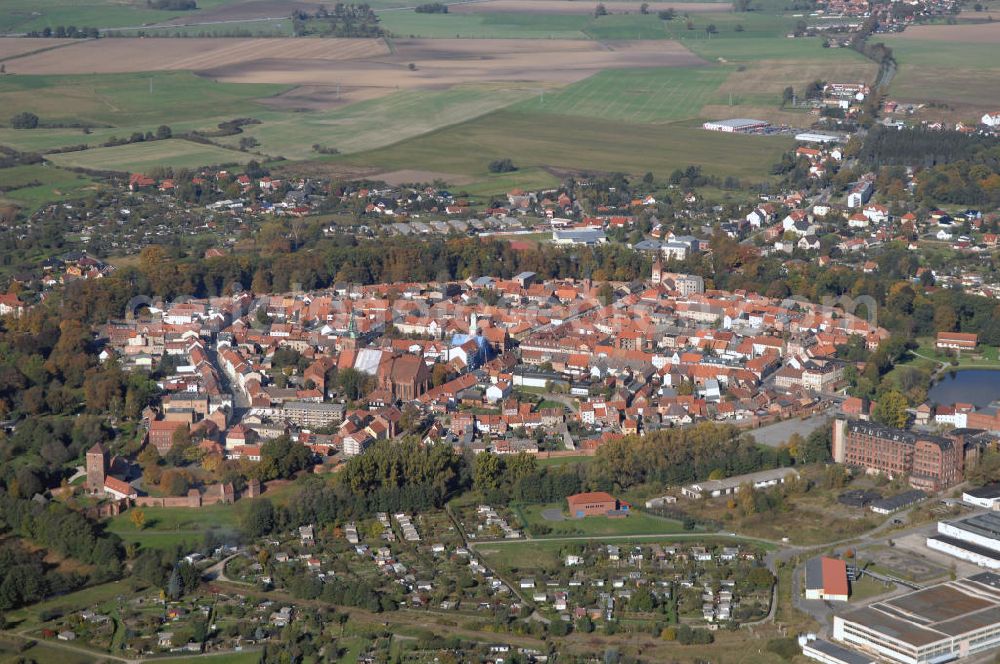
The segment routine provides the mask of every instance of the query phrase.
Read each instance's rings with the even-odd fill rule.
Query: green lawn
[[[137,542],[143,546],[151,548],[163,548],[176,545],[193,544],[200,544],[205,533],[210,529],[215,529],[223,533],[230,533],[238,530],[240,517],[249,502],[243,501],[234,505],[210,505],[199,509],[189,508],[170,508],[148,507],[136,508],[142,510],[146,517],[146,527],[141,530],[137,529],[131,521],[129,511],[111,519],[108,523],[108,530],[118,535],[127,542]]]
[[[95,184],[90,177],[52,166],[40,165],[21,166],[0,170],[0,199],[13,201],[20,206],[29,210],[33,210],[47,203],[77,196]]]
[[[15,112],[29,111],[38,115],[43,123],[73,122],[124,127],[142,126],[147,130],[154,130],[160,124],[171,124],[187,120],[203,121],[220,116],[237,117],[249,115],[264,109],[252,100],[278,94],[287,90],[289,86],[267,84],[242,84],[220,83],[183,71],[134,74],[121,74],[54,76],[21,75],[0,77],[0,108],[9,109],[0,119],[4,121]]]
[[[487,175],[489,162],[497,158],[510,157],[518,167],[550,167],[608,172],[641,173],[649,171],[663,175],[692,164],[700,165],[708,173],[761,179],[765,177],[766,167],[776,162],[794,143],[790,137],[736,136],[704,131],[697,122],[662,125],[638,125],[597,119],[503,110],[465,123],[443,129],[381,149],[334,158],[344,163],[373,166],[390,170],[417,168],[481,177]]]
[[[592,462],[594,458],[593,456],[562,456],[564,457],[537,458],[538,465],[542,467],[559,467],[567,465],[582,464],[588,464]]]
[[[50,155],[49,159],[57,165],[90,169],[135,172],[145,172],[155,167],[194,168],[222,164],[245,163],[255,156],[251,154],[222,148],[211,145],[204,145],[180,139],[158,141]]]
[[[532,94],[532,90],[516,84],[459,86],[444,90],[411,90],[398,92],[383,98],[360,102],[335,111],[302,113],[263,112],[254,114],[263,124],[245,127],[245,134],[220,140],[235,146],[244,135],[256,138],[260,143],[259,150],[273,156],[279,155],[292,159],[305,159],[318,157],[312,146],[318,144],[348,153],[382,147],[442,128],[482,116],[519,101]]]
[[[498,174],[490,173],[479,173],[475,182],[455,188],[457,190],[475,197],[487,199],[495,195],[504,193],[517,188],[528,190],[549,188],[558,186],[563,180],[540,167],[520,168],[515,172]]]
[[[567,518],[561,521],[551,521],[544,518],[541,513],[546,510],[557,509],[565,511],[565,502],[540,505],[525,505],[519,510],[529,524],[542,524],[551,528],[551,532],[543,537],[574,536],[587,536],[671,534],[683,532],[680,522],[650,515],[637,510],[622,518],[609,518],[601,516],[585,517],[581,519]]]
[[[544,99],[533,98],[518,105],[515,109],[566,115],[572,115],[634,123],[654,123],[698,117],[703,106],[709,103],[722,103],[717,91],[730,73],[729,68],[717,67],[699,68],[662,68],[607,70],[553,93],[544,95]]]
[[[445,38],[502,38],[507,39],[528,38],[587,39],[583,31],[592,19],[585,15],[530,14],[526,13],[425,14],[408,11],[390,11],[379,13],[381,27],[398,37]]]

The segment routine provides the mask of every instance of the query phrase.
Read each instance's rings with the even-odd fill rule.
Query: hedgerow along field
[[[137,143],[50,155],[46,158],[60,166],[106,171],[146,172],[155,167],[194,168],[210,165],[245,163],[256,155],[175,138],[165,140]]]

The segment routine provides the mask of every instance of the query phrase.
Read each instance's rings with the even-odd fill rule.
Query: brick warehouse
[[[908,475],[912,487],[929,490],[939,490],[961,482],[967,457],[971,458],[978,454],[977,446],[966,444],[965,436],[959,431],[942,436],[891,428],[867,421],[836,419],[833,424],[832,453],[835,462],[862,468],[871,473],[881,472],[891,476]]]

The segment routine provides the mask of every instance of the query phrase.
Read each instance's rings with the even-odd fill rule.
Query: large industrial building
[[[832,455],[835,462],[862,468],[871,473],[883,473],[891,477],[907,475],[913,488],[935,491],[943,489],[962,481],[966,458],[966,446],[964,437],[960,435],[941,436],[887,427],[869,421],[836,419],[833,424]],[[970,446],[969,454],[974,454],[977,448]]]
[[[707,130],[729,133],[752,133],[762,131],[770,127],[770,123],[766,121],[746,118],[736,118],[724,120],[704,122],[703,128]]]
[[[989,569],[1000,569],[1000,514],[990,512],[952,521],[942,521],[938,523],[938,535],[927,538],[928,547]]]
[[[1000,576],[991,572],[985,572],[965,579],[943,583],[869,605],[834,617],[833,637],[838,641],[887,661],[903,664],[934,664],[972,655],[1000,647]]]

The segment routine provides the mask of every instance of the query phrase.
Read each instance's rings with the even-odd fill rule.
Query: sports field
[[[49,159],[58,166],[82,168],[96,170],[109,170],[126,172],[143,172],[153,167],[194,168],[211,165],[245,163],[255,156],[251,154],[192,142],[180,139],[170,139],[146,143],[138,143],[120,146],[50,155]]]
[[[699,117],[703,106],[709,103],[718,103],[718,89],[730,73],[725,67],[681,68],[614,70],[601,72],[583,81],[543,96],[536,96],[518,105],[517,109],[637,123],[654,123]]]

